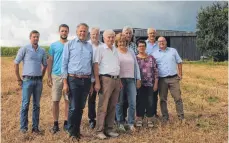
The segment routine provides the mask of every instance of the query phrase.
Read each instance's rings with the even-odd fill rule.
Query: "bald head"
[[[109,30],[105,30],[103,34],[104,42],[109,48],[111,48],[114,42],[115,34],[115,32],[111,29],[107,29]]]
[[[158,44],[160,49],[165,50],[167,46],[167,42],[165,38],[166,37],[159,37],[158,40]]]
[[[153,28],[148,28],[147,31],[148,36],[148,40],[153,44],[156,40],[156,30]]]
[[[92,27],[91,31],[90,32],[90,36],[92,43],[94,43],[98,44],[100,31],[99,28],[95,27]]]

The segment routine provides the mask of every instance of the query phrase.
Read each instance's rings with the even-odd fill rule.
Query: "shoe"
[[[63,126],[63,130],[66,131],[68,131],[68,124],[67,124]]]
[[[147,119],[147,126],[150,128],[154,127],[153,120],[153,118],[151,117]]]
[[[135,132],[136,130],[137,129],[133,126],[135,125],[129,125],[129,127],[130,131]]]
[[[20,129],[20,131],[22,134],[26,134],[28,130],[29,129]]]
[[[119,130],[125,132],[126,132],[126,130],[123,124],[119,124],[118,129]]]
[[[162,119],[161,125],[162,127],[166,127],[168,124],[168,119]]]
[[[80,140],[80,138],[76,136],[71,136],[70,139],[72,142],[79,142]]]
[[[53,126],[53,128],[51,130],[52,133],[54,134],[58,132],[59,130],[60,132],[60,130],[58,126]]]
[[[42,132],[37,128],[33,128],[32,131],[32,133],[35,133],[40,134]]]
[[[142,127],[143,121],[142,123],[142,118],[140,117],[138,117],[136,121],[136,127]]]
[[[102,140],[107,138],[107,136],[103,133],[101,132],[97,134],[96,137]]]
[[[94,129],[96,125],[96,121],[95,120],[93,121],[89,121],[89,127],[92,129]]]
[[[118,137],[120,135],[118,133],[110,131],[110,132],[105,133],[110,137]]]
[[[155,114],[155,117],[158,118],[159,118],[159,115]]]
[[[180,124],[183,126],[187,124],[186,119],[180,119]]]

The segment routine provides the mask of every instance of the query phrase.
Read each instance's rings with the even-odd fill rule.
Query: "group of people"
[[[32,132],[39,133],[39,125],[40,99],[42,92],[43,85],[42,81],[47,67],[48,77],[48,85],[52,90],[52,103],[54,125],[51,130],[54,134],[60,130],[58,121],[59,119],[59,103],[63,95],[65,102],[65,117],[63,129],[69,134],[69,136],[78,140],[81,137],[80,128],[83,112],[87,100],[88,102],[88,111],[89,125],[92,129],[96,127],[96,136],[100,139],[105,139],[108,137],[117,137],[120,135],[113,129],[115,121],[120,131],[126,131],[125,122],[131,131],[135,131],[135,127],[142,127],[144,118],[146,117],[148,127],[154,127],[156,118],[158,118],[157,112],[158,92],[160,99],[160,104],[162,116],[162,123],[166,124],[169,119],[167,104],[168,89],[175,101],[177,114],[181,123],[185,123],[180,87],[179,83],[182,78],[182,60],[175,48],[167,47],[167,43],[165,37],[159,37],[156,42],[156,30],[152,28],[147,28],[148,40],[140,40],[135,43],[131,41],[133,34],[133,28],[125,26],[120,34],[116,34],[112,29],[104,30],[103,35],[104,44],[99,40],[100,32],[99,28],[91,28],[89,41],[87,41],[89,30],[89,26],[85,23],[81,23],[77,26],[76,33],[76,38],[68,41],[69,26],[65,24],[59,26],[60,39],[49,46],[48,59],[44,49],[38,45],[40,33],[35,30],[31,31],[30,38],[31,43],[20,48],[14,61],[15,65],[15,73],[17,77],[18,85],[22,87],[22,103],[20,115],[20,131],[25,134],[28,130],[28,112],[31,94],[33,97]],[[23,68],[22,79],[19,73],[19,64],[23,60]],[[96,96],[98,98],[97,117],[96,114]]]

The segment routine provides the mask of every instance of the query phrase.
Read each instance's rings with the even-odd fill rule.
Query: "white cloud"
[[[29,32],[32,30],[37,30],[41,33],[40,42],[41,45],[47,45],[59,39],[58,30],[58,26],[63,23],[70,25],[70,34],[69,39],[73,38],[75,34],[76,25],[81,22],[85,22],[89,24],[90,27],[95,26],[100,27],[101,30],[109,28],[121,28],[127,25],[138,28],[143,28],[154,27],[157,29],[182,30],[195,30],[196,18],[197,10],[202,6],[208,5],[213,2],[159,2],[155,1],[139,2],[128,1],[122,2],[105,2],[95,2],[66,1],[68,2],[40,1],[23,1],[9,2],[3,1],[1,7],[2,8],[1,13],[2,14],[1,21],[1,45],[6,46],[21,46],[29,42]]]

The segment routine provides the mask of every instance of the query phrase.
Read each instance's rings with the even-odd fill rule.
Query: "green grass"
[[[16,56],[17,53],[20,47],[1,47],[1,56],[4,57]],[[45,49],[46,53],[48,52],[49,46],[40,46]]]
[[[228,66],[228,61],[221,62],[207,61],[184,61],[183,64],[190,64],[203,65],[207,65],[212,66],[219,65]]]

